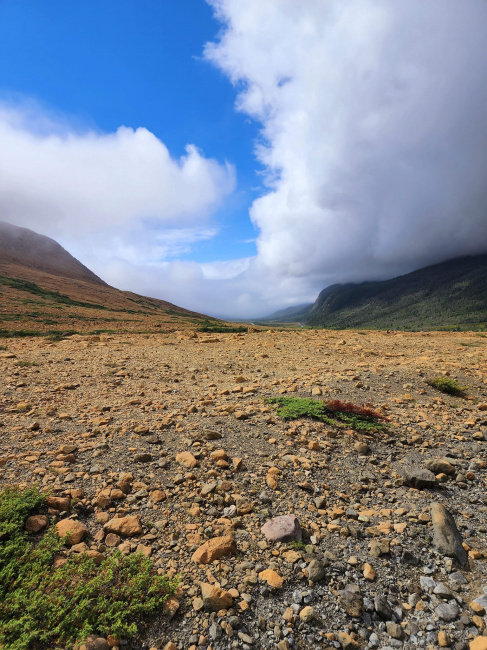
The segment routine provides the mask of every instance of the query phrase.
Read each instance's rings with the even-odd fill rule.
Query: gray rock
[[[440,582],[435,587],[433,591],[434,594],[437,595],[441,596],[442,598],[449,599],[454,598],[454,594],[451,591],[444,583]]]
[[[436,583],[432,578],[425,576],[421,576],[420,579],[420,584],[422,591],[428,593],[432,593],[432,592],[436,585]]]
[[[141,453],[137,454],[133,457],[135,462],[144,463],[150,462],[152,459],[152,454],[151,454],[147,452],[145,453]]]
[[[339,592],[339,602],[348,614],[353,617],[359,617],[364,609],[363,599],[358,586],[353,584],[347,584],[343,590]]]
[[[323,579],[325,575],[324,566],[320,561],[315,559],[311,561],[307,568],[309,581],[310,580],[316,583]]]
[[[375,610],[380,617],[385,620],[392,620],[393,616],[393,611],[391,607],[388,602],[387,598],[384,595],[380,594],[374,597],[374,604]]]
[[[468,562],[468,557],[466,552],[462,545],[463,540],[457,528],[453,517],[443,505],[435,501],[431,506],[431,516],[433,528],[433,543],[437,550],[445,556],[450,557],[455,559],[461,567],[465,567]]]
[[[410,465],[406,465],[400,469],[400,472],[406,485],[417,489],[430,488],[435,487],[437,483],[435,475],[427,469]]]
[[[296,516],[291,514],[279,516],[269,520],[262,526],[261,531],[268,540],[279,542],[301,541],[302,537],[302,532],[300,524]]]
[[[401,563],[404,564],[413,566],[417,566],[420,564],[420,560],[416,556],[406,549],[405,549],[402,554],[401,559]]]
[[[458,618],[460,611],[458,604],[454,601],[448,604],[442,603],[436,607],[435,612],[436,616],[440,619],[446,622],[451,622]]]

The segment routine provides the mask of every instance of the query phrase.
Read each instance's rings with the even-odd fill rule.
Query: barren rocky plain
[[[487,336],[479,333],[420,333],[275,329],[240,333],[208,334],[187,329],[153,334],[74,335],[55,343],[46,338],[17,338],[0,340],[0,480],[2,485],[37,486],[49,493],[45,522],[73,532],[64,555],[88,551],[96,561],[119,548],[125,555],[139,551],[150,557],[159,573],[180,577],[178,591],[134,639],[91,639],[84,647],[159,648],[190,650],[241,648],[456,648],[487,649]],[[266,399],[284,396],[366,403],[387,417],[387,430],[362,432],[309,419],[284,421]],[[441,394],[426,382],[437,375],[451,376],[467,388],[463,397]]]

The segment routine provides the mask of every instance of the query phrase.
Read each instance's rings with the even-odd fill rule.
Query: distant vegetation
[[[329,286],[321,292],[313,305],[290,308],[276,312],[267,318],[258,320],[262,324],[282,325],[291,323],[320,328],[341,329],[354,328],[378,329],[421,330],[487,330],[487,254],[456,259],[416,271],[387,281],[340,284]]]
[[[197,330],[201,332],[214,333],[243,333],[248,331],[248,327],[242,326],[228,326],[210,321],[206,320],[202,324]]]
[[[428,381],[429,385],[446,394],[457,396],[464,396],[467,387],[460,384],[455,380],[445,376],[437,376],[437,377]]]
[[[0,276],[0,285],[8,286],[15,289],[37,295],[57,303],[73,306],[96,309],[107,310],[106,306],[97,304],[73,300],[68,296],[58,293],[60,292],[43,289],[33,282],[15,278]]]
[[[369,432],[375,430],[383,430],[388,427],[381,421],[388,420],[385,416],[371,409],[338,400],[329,401],[315,400],[308,398],[277,397],[266,400],[268,404],[277,404],[277,413],[283,420],[294,420],[304,418],[316,419],[328,424],[341,427],[347,426],[356,430]]]
[[[98,566],[84,553],[70,555],[63,566],[53,567],[54,559],[64,545],[53,530],[49,530],[37,543],[32,543],[23,527],[26,517],[42,505],[45,497],[35,489],[20,490],[15,488],[8,488],[0,492],[0,647],[19,650],[61,647],[68,648],[92,633],[130,637],[137,633],[140,622],[161,611],[166,598],[174,592],[178,582],[157,574],[151,560],[140,554],[122,555],[117,549]]]

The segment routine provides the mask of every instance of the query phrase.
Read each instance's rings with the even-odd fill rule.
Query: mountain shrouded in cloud
[[[217,237],[218,225],[212,218],[235,187],[234,167],[205,157],[195,146],[189,146],[181,159],[173,159],[165,145],[146,129],[119,128],[115,133],[83,132],[45,116],[44,112],[5,104],[0,111],[0,218],[54,237],[107,282],[214,315],[243,316],[265,314],[283,306],[313,301],[324,287],[337,282],[384,279],[454,257],[485,252],[487,248],[487,10],[485,0],[326,0],[273,0],[208,0],[221,24],[221,34],[204,48],[205,61],[221,70],[236,88],[236,108],[260,124],[261,136],[255,146],[256,164],[263,168],[267,189],[251,203],[249,215],[257,231],[257,255],[241,259],[200,263],[187,261],[194,243]]]
[[[269,193],[253,202],[250,213],[259,230],[258,263],[280,278],[313,278],[316,287],[337,281],[383,278],[454,256],[487,250],[487,50],[485,43],[487,4],[482,0],[409,0],[405,2],[385,0],[331,0],[327,2],[280,0],[274,2],[214,0],[213,5],[225,28],[218,42],[207,45],[206,56],[226,73],[239,91],[237,106],[262,124],[262,140],[255,152],[268,173]]]

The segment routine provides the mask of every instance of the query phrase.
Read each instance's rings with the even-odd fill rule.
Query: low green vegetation
[[[443,393],[455,396],[464,396],[467,387],[460,384],[455,380],[445,376],[438,376],[426,382],[431,386]]]
[[[108,308],[103,305],[74,300],[67,296],[56,291],[47,290],[40,287],[36,284],[32,282],[16,278],[0,276],[0,285],[8,286],[15,289],[33,294],[57,303],[94,309],[106,310]]]
[[[327,402],[323,400],[315,400],[310,398],[276,397],[266,400],[266,402],[277,405],[277,413],[283,420],[295,420],[305,418],[309,418],[321,421],[327,424],[340,427],[349,427],[357,431],[372,432],[380,430],[387,430],[387,425],[380,421],[388,420],[384,416],[374,410],[338,400],[334,400]]]
[[[228,326],[210,321],[207,320],[202,322],[201,327],[197,328],[199,332],[214,333],[246,333],[248,330],[248,328],[244,326]]]
[[[92,633],[111,634],[128,638],[133,637],[154,613],[160,612],[167,597],[174,592],[178,582],[155,573],[152,561],[141,554],[125,556],[116,550],[98,566],[85,554],[71,554],[63,566],[54,567],[54,559],[63,547],[63,540],[59,540],[55,532],[50,529],[37,543],[30,540],[23,527],[26,517],[41,506],[45,497],[36,489],[7,488],[0,492],[0,648],[11,650],[44,649],[59,647],[68,648]]]

